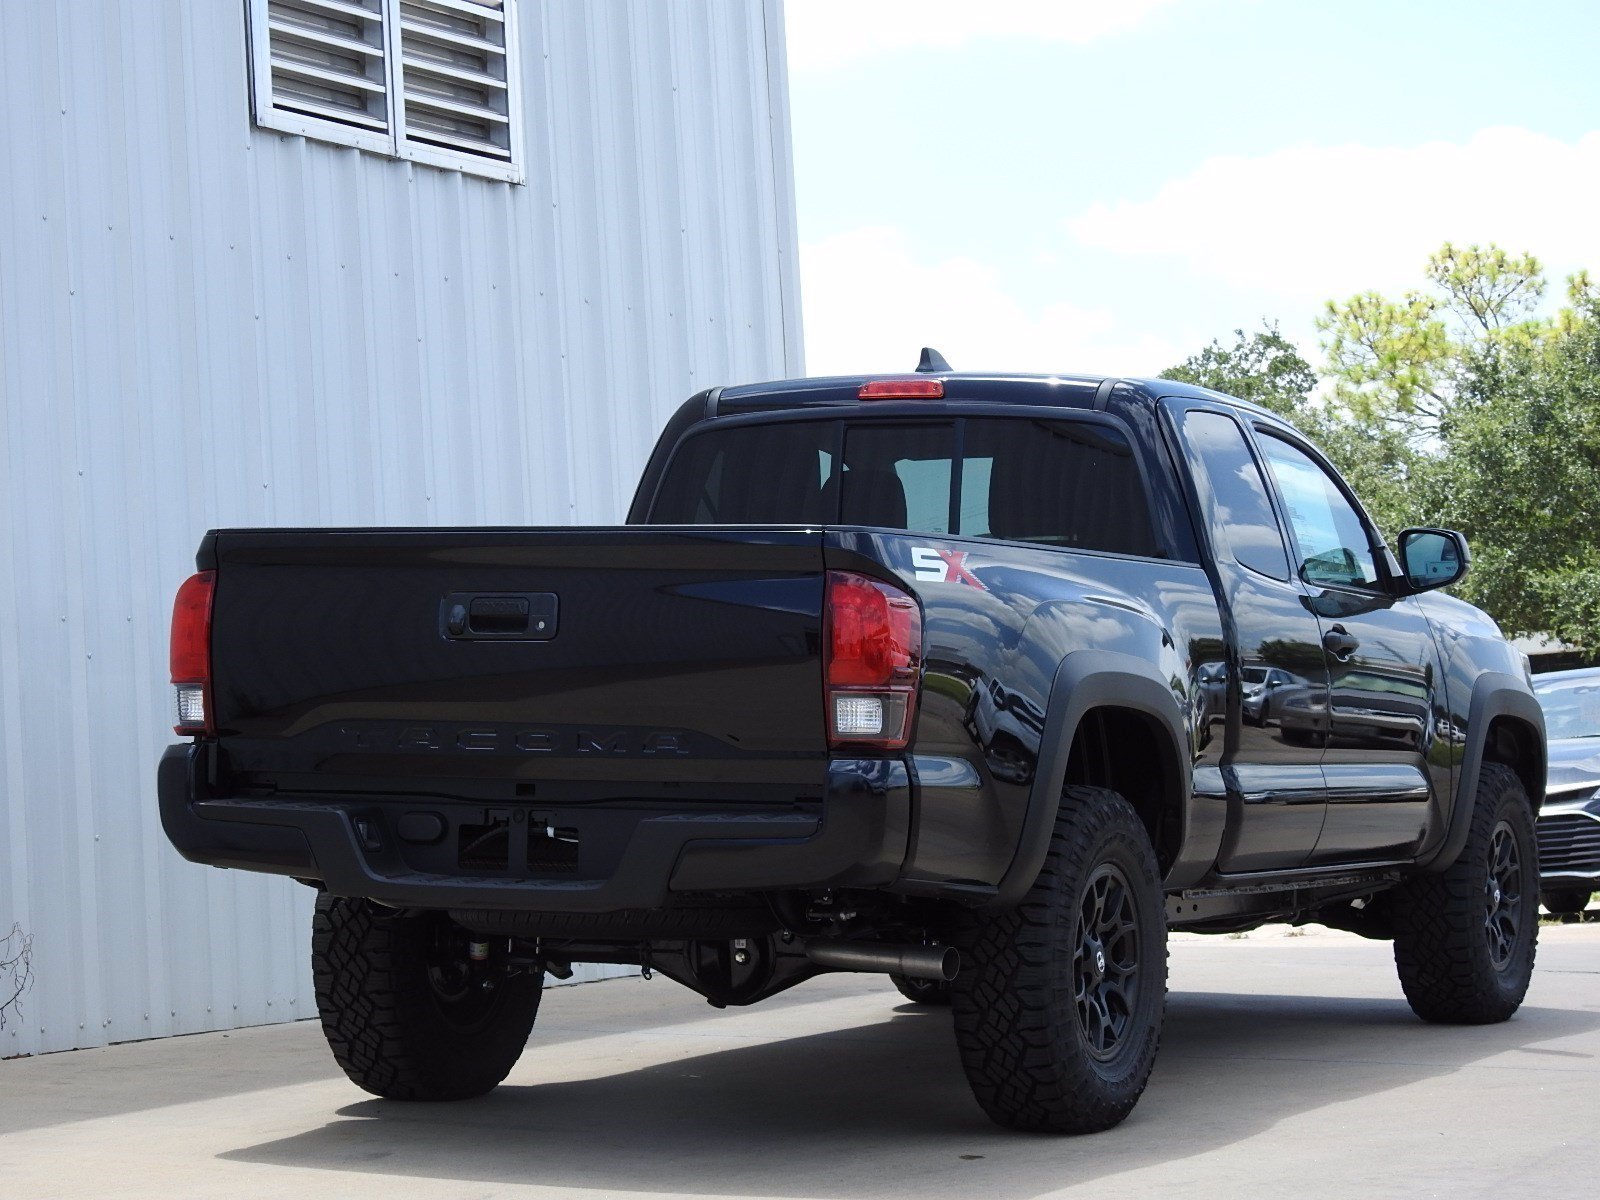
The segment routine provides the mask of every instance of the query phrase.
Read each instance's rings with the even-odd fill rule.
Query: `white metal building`
[[[2,0],[0,19],[0,935],[15,921],[33,938],[35,987],[0,1035],[0,1056],[310,1016],[307,888],[182,862],[160,833],[153,792],[156,757],[172,736],[165,658],[171,599],[206,528],[227,525],[616,523],[657,429],[676,404],[699,387],[800,373],[801,355],[780,0]]]

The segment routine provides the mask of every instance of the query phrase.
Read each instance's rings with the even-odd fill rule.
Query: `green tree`
[[[1329,301],[1317,325],[1322,334],[1333,407],[1358,426],[1391,428],[1420,449],[1429,449],[1445,433],[1455,402],[1485,345],[1526,345],[1550,333],[1555,324],[1533,312],[1547,288],[1541,265],[1533,255],[1513,255],[1495,246],[1461,248],[1447,242],[1428,259],[1425,275],[1431,290],[1407,292],[1397,299],[1366,291],[1341,302]]]
[[[1410,514],[1409,484],[1419,469],[1418,457],[1398,427],[1336,407],[1317,398],[1318,374],[1293,343],[1279,332],[1277,324],[1268,322],[1252,334],[1238,328],[1230,345],[1216,340],[1196,354],[1162,373],[1161,377],[1191,383],[1262,405],[1296,424],[1324,450],[1354,486],[1383,529],[1396,528]]]
[[[1466,361],[1440,469],[1420,499],[1432,518],[1466,532],[1474,552],[1474,567],[1461,586],[1462,595],[1489,610],[1510,633],[1546,633],[1594,652],[1600,649],[1600,299],[1580,276],[1570,286],[1571,305],[1534,339],[1479,345]]]
[[[1276,324],[1265,324],[1262,330],[1247,335],[1242,329],[1235,330],[1235,342],[1227,347],[1217,340],[1183,362],[1163,372],[1160,377],[1197,385],[1256,403],[1292,420],[1301,412],[1316,385],[1317,374],[1291,341],[1281,335]]]
[[[1326,358],[1319,378],[1285,367],[1289,346],[1273,326],[1249,338],[1240,330],[1231,348],[1216,342],[1165,374],[1263,403],[1291,419],[1324,449],[1390,535],[1406,525],[1441,524],[1463,530],[1473,545],[1474,569],[1457,588],[1464,597],[1486,608],[1510,634],[1540,632],[1600,652],[1600,288],[1585,271],[1568,280],[1567,306],[1550,316],[1539,311],[1548,286],[1538,259],[1498,248],[1446,244],[1427,261],[1424,287],[1393,297],[1370,291],[1328,305],[1318,322]]]

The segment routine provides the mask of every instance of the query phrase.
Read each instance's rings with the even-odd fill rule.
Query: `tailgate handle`
[[[471,601],[468,608],[468,629],[474,633],[495,636],[507,636],[525,633],[528,627],[530,614],[529,601],[524,597],[496,597],[477,597]]]
[[[547,640],[555,635],[557,607],[556,597],[553,593],[479,594],[456,593],[445,597],[441,605],[441,626],[445,637],[456,640]]]

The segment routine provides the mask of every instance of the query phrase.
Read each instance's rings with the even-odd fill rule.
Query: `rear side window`
[[[1263,477],[1241,429],[1231,418],[1219,413],[1197,410],[1188,412],[1183,421],[1184,436],[1200,469],[1194,472],[1218,552],[1230,549],[1235,560],[1244,566],[1281,581],[1289,578],[1287,557],[1277,519],[1270,502]]]
[[[841,463],[832,462],[839,429],[833,422],[797,422],[712,430],[689,438],[671,460],[649,519],[653,523],[815,523],[856,525],[1009,540],[1151,557],[1162,554],[1151,523],[1143,481],[1131,446],[1118,429],[1081,420],[1011,417],[924,424],[846,424]]]

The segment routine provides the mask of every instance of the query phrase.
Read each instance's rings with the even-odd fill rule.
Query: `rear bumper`
[[[367,897],[394,906],[596,913],[665,907],[674,893],[739,892],[836,887],[887,887],[898,879],[907,855],[911,818],[911,788],[904,763],[878,759],[833,760],[820,811],[729,811],[624,815],[600,806],[574,805],[559,812],[560,825],[582,844],[604,845],[603,871],[581,863],[544,871],[519,848],[503,867],[478,871],[425,869],[456,858],[464,825],[485,820],[485,805],[368,794],[297,795],[291,798],[219,796],[209,782],[209,751],[201,744],[169,746],[159,765],[158,790],[163,828],[177,851],[193,862],[319,881],[335,895]],[[529,811],[507,804],[507,844],[526,846]]]

